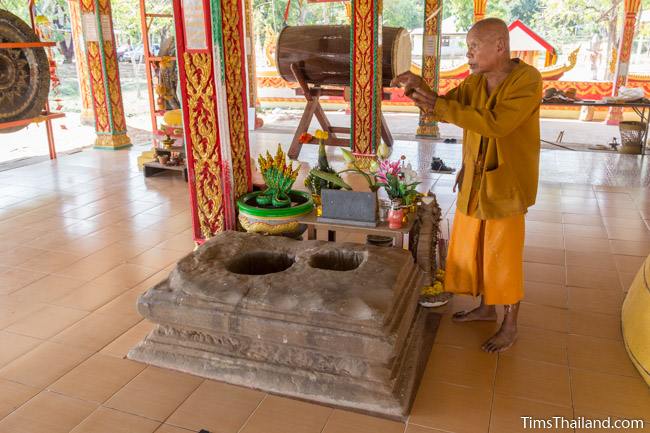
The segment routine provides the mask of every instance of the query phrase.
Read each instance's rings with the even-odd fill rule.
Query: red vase
[[[387,220],[389,224],[389,229],[399,229],[402,227],[403,211],[401,208],[395,209],[391,208],[388,213]]]

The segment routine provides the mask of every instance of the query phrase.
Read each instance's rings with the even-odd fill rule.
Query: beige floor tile
[[[183,252],[186,254],[192,252],[195,246],[192,233],[189,231],[185,231],[187,232],[182,232],[167,240],[162,242],[155,247],[162,248],[168,250],[173,250]]]
[[[438,344],[473,349],[478,348],[491,336],[497,331],[498,325],[494,322],[467,322],[457,323],[452,321],[450,315],[447,315],[442,317],[436,336],[435,343]]]
[[[519,313],[518,322],[520,325],[534,327],[551,330],[551,331],[566,332],[568,328],[568,311],[564,309],[553,307],[522,302]]]
[[[432,349],[426,369],[422,380],[438,382],[444,382],[457,385],[466,386],[489,390],[493,387],[496,368],[497,359],[496,355],[483,352],[479,347],[468,349],[435,344]]]
[[[565,262],[565,252],[561,249],[556,249],[540,247],[526,246],[524,252],[524,261],[526,262],[541,263],[564,266]]]
[[[101,314],[94,312],[74,324],[56,335],[50,339],[52,341],[93,351],[98,351],[113,341],[137,323],[140,318],[135,318],[125,315],[115,315]]]
[[[0,331],[0,367],[5,365],[36,347],[37,346],[42,343],[42,340],[27,336],[15,334],[3,331]]]
[[[408,424],[404,433],[449,433],[442,430],[435,429],[421,426],[413,424]]]
[[[234,433],[238,432],[250,416],[254,412],[265,397],[265,393],[210,380],[206,380],[198,387],[166,421],[166,423],[194,431],[205,429],[212,432],[229,433]]]
[[[17,267],[47,273],[55,273],[67,267],[83,258],[83,254],[73,254],[54,251],[47,251],[45,253],[17,265]]]
[[[544,305],[562,308],[566,308],[568,295],[565,285],[526,281],[524,284],[524,298],[526,302],[535,304]]]
[[[603,217],[603,224],[607,227],[619,227],[625,229],[630,229],[647,230],[647,227],[643,219],[639,218],[625,218],[607,217]]]
[[[80,286],[85,281],[76,279],[63,277],[54,275],[49,275],[14,292],[7,296],[11,299],[21,302],[31,302],[29,303],[39,302],[48,303],[67,294],[74,289]]]
[[[37,311],[33,314],[14,323],[5,329],[6,331],[18,334],[30,336],[36,338],[47,339],[77,322],[87,315],[88,313],[80,310],[49,305]]]
[[[131,264],[123,264],[95,279],[94,282],[101,285],[110,284],[127,288],[130,288],[145,280],[150,276],[157,272],[157,269]]]
[[[0,250],[0,262],[3,266],[18,267],[25,262],[36,258],[47,253],[46,249],[26,246],[11,246],[8,244],[3,242],[6,246]]]
[[[607,227],[608,239],[623,240],[643,242],[650,242],[650,233],[647,229],[629,228],[625,228],[614,226]]]
[[[569,311],[569,332],[573,334],[618,340],[622,339],[620,315],[611,315],[575,310]]]
[[[534,432],[541,433],[547,431],[573,433],[573,428],[555,428],[553,417],[563,417],[569,420],[573,418],[573,412],[572,408],[555,405],[517,398],[504,396],[497,394],[494,397],[490,427],[490,432],[499,433],[521,433]],[[544,428],[549,426],[538,423],[533,425],[534,420],[541,420],[551,422],[552,428]],[[530,419],[522,419],[522,417],[530,417]],[[537,425],[543,428],[534,428]]]
[[[142,320],[142,316],[138,312],[136,307],[137,301],[140,295],[149,288],[139,285],[125,292],[103,306],[96,310],[96,313],[115,316],[117,315],[126,317],[136,322]]]
[[[526,233],[525,240],[525,246],[540,247],[556,249],[564,249],[564,238],[562,234],[553,234],[553,235],[530,232]]]
[[[608,240],[582,236],[569,235],[565,235],[565,248],[570,251],[587,252],[596,252],[609,253],[611,252],[610,245]]]
[[[387,433],[403,433],[405,428],[403,423],[388,420],[340,410],[334,410],[321,433],[374,433],[378,432]]]
[[[563,227],[561,223],[554,223],[538,221],[528,221],[525,225],[527,232],[534,232],[551,235],[563,233]]]
[[[0,420],[1,420],[41,391],[40,389],[21,384],[14,382],[4,380],[0,380]]]
[[[147,365],[128,360],[96,354],[79,365],[48,387],[52,391],[69,396],[98,403],[103,403],[141,372]]]
[[[512,347],[499,355],[500,358],[513,356],[515,357],[561,365],[568,365],[567,350],[565,342],[566,338],[566,333],[560,338],[555,337],[554,332],[536,328],[529,328],[520,326],[518,330],[518,338]],[[537,332],[531,332],[528,330],[534,330]]]
[[[43,388],[50,384],[71,370],[90,356],[92,352],[82,349],[49,342],[45,342],[4,366],[0,371],[0,377],[27,385]]]
[[[39,272],[16,268],[4,268],[4,270],[0,271],[0,295],[8,295],[46,276],[46,273]]]
[[[153,433],[160,426],[160,422],[151,420],[141,417],[103,407],[99,407],[82,422],[69,433]]]
[[[75,399],[49,392],[42,392],[0,421],[0,431],[4,433],[68,433],[97,408],[96,404]]]
[[[455,433],[469,433],[484,432],[488,430],[492,397],[493,392],[443,383],[429,382],[421,384],[408,423]]]
[[[120,285],[107,285],[94,283],[91,281],[71,291],[67,294],[51,302],[52,304],[64,307],[87,311],[91,312],[106,304],[128,290]]]
[[[650,242],[640,242],[624,240],[610,240],[611,250],[613,254],[628,255],[639,256],[646,257],[650,252]]]
[[[322,431],[333,410],[323,406],[313,404],[276,396],[269,395],[262,402],[258,408],[248,421],[240,432],[243,433],[283,433],[287,432],[298,433],[318,433]]]
[[[623,289],[623,293],[628,293],[627,292],[631,286],[637,275],[636,273],[623,272],[619,272],[619,280]]]
[[[634,256],[618,255],[614,255],[614,260],[616,265],[616,269],[620,272],[635,273],[639,271],[645,259],[644,257]]]
[[[618,292],[621,292],[621,287],[617,272],[615,271],[593,268],[586,268],[574,266],[567,267],[567,286],[581,287],[585,288],[606,290]]]
[[[625,209],[614,207],[604,207],[600,209],[600,214],[604,217],[612,218],[611,217],[627,219],[636,219],[642,217],[639,211],[635,209]]]
[[[562,222],[562,214],[559,212],[553,212],[537,210],[531,209],[526,215],[526,221],[532,221],[553,222],[558,223]]]
[[[175,263],[187,253],[174,250],[167,250],[160,248],[152,248],[139,255],[128,260],[128,262],[139,265],[155,269],[161,269],[173,263]]]
[[[195,432],[190,430],[184,429],[166,424],[162,424],[155,432],[156,433],[197,433]]]
[[[597,215],[587,215],[567,213],[562,213],[562,222],[566,224],[578,225],[587,226],[603,226],[602,218]]]
[[[169,370],[149,366],[103,405],[108,407],[159,421],[163,421],[177,409],[196,388],[203,382],[202,378]]]
[[[566,251],[566,266],[569,268],[575,267],[590,268],[594,268],[602,270],[616,270],[614,255],[609,253],[595,252]]]
[[[0,329],[5,328],[15,322],[43,308],[46,304],[38,303],[20,302],[9,298],[9,296],[0,296]]]
[[[497,368],[496,384],[494,389],[495,393],[507,396],[523,398],[542,402],[550,404],[571,407],[572,401],[569,374],[569,369],[565,366],[509,356],[499,357]]]
[[[120,261],[111,260],[109,261],[96,258],[91,255],[84,258],[56,272],[55,274],[62,276],[81,279],[85,281],[90,281],[106,273],[119,265]]]
[[[600,413],[632,419],[648,417],[648,408],[650,408],[650,394],[647,386],[640,376],[628,377],[617,375],[612,375],[577,369],[571,369],[571,383],[573,395],[574,406],[576,410],[592,410]]]
[[[568,287],[569,299],[569,310],[575,310],[614,315],[620,314],[623,301],[623,293],[619,290],[614,291],[610,290],[600,290],[575,287]]]
[[[102,354],[119,358],[125,358],[129,350],[134,347],[144,339],[156,326],[156,325],[146,320],[143,320],[121,335],[111,343],[104,347],[100,352]]]
[[[565,284],[565,270],[564,266],[553,265],[540,263],[532,263],[524,262],[524,279],[527,281],[539,282],[555,284]]]
[[[536,340],[540,345],[561,347],[566,349],[568,345],[568,339],[566,331],[557,331],[523,325],[519,322],[518,327],[518,339]]]
[[[638,373],[631,361],[626,351],[622,341],[594,337],[575,335],[569,335],[569,345],[568,349],[569,365],[573,368],[583,369],[607,374],[618,375],[633,377],[638,377]]]
[[[606,239],[608,238],[608,234],[604,226],[586,225],[564,224],[564,234],[570,236],[577,236],[593,238]]]

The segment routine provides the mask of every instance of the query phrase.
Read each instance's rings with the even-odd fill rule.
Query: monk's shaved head
[[[509,30],[507,24],[502,20],[498,18],[486,18],[474,24],[467,35],[471,34],[483,42],[490,43],[497,43],[501,40],[504,45],[504,48],[509,52]]]
[[[486,18],[474,24],[467,35],[467,45],[468,49],[467,56],[470,69],[473,73],[488,72],[501,69],[510,62],[509,30],[507,25],[503,20],[496,18]]]

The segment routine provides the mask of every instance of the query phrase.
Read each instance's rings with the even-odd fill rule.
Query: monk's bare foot
[[[481,347],[485,352],[492,353],[497,353],[502,352],[510,348],[515,342],[517,335],[517,323],[519,307],[519,303],[504,306],[504,318],[498,332],[484,343]]]
[[[502,326],[497,333],[487,340],[481,347],[482,350],[489,353],[495,353],[502,352],[508,349],[513,345],[516,340],[517,334],[516,328],[507,328]]]
[[[478,321],[497,321],[497,314],[494,305],[486,305],[481,302],[481,305],[474,309],[469,311],[460,311],[453,314],[452,320],[457,322]]]

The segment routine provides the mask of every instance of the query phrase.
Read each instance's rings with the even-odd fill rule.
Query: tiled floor
[[[646,224],[650,214],[648,162],[635,157],[545,150],[542,159],[539,201],[527,217],[526,264],[527,296],[521,311],[519,340],[511,350],[501,355],[484,354],[478,345],[496,329],[492,323],[452,324],[449,312],[471,305],[473,300],[458,297],[446,311],[408,424],[399,423],[283,398],[123,360],[125,353],[153,328],[141,319],[134,307],[138,295],[166,276],[177,259],[193,249],[187,189],[180,176],[164,176],[145,179],[135,166],[136,150],[116,152],[87,151],[44,163],[0,173],[0,432],[5,433],[186,433],[204,428],[214,433],[394,433],[507,433],[524,431],[521,417],[645,418],[650,432],[650,392],[627,358],[620,334],[620,307],[629,284],[650,248],[650,233]],[[435,190],[448,217],[453,213],[452,176],[431,175],[424,170],[433,153],[456,165],[460,155],[455,145],[400,142],[395,151],[403,153],[422,171],[423,187]],[[257,136],[259,151],[285,136]],[[313,164],[317,149],[306,145],[302,156]]]

